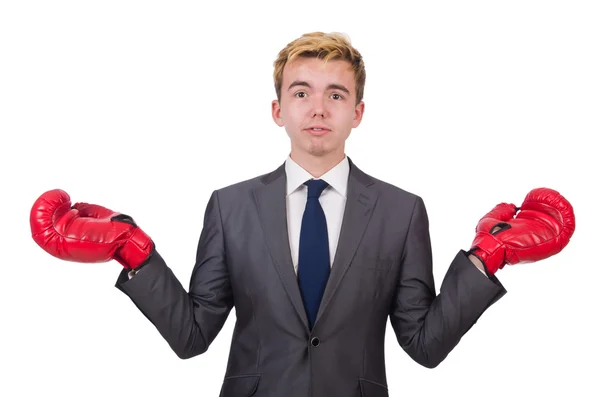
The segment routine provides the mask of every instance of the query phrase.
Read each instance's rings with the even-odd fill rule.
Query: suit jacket
[[[459,250],[450,265],[437,296],[434,283],[428,218],[423,200],[418,196],[363,173],[349,158],[348,196],[337,250],[314,328],[309,328],[290,254],[286,217],[286,176],[283,164],[273,172],[213,191],[207,205],[188,293],[156,250],[136,275],[129,279],[125,270],[119,276],[115,286],[127,295],[155,327],[179,357],[185,359],[204,353],[221,330],[231,310],[235,307],[236,321],[220,397],[388,397],[384,348],[385,330],[389,318],[399,344],[410,357],[425,367],[434,368],[445,358],[486,309],[507,292],[495,277],[489,278],[472,264],[463,250]]]

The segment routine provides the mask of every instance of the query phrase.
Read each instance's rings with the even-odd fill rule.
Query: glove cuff
[[[128,269],[136,269],[142,266],[149,258],[153,249],[154,244],[150,237],[138,227],[134,229],[134,230],[131,236],[116,253],[115,258],[119,263]]]
[[[503,243],[490,233],[482,232],[478,232],[476,235],[469,253],[478,257],[484,264],[489,276],[494,275],[498,270],[503,268],[505,264],[505,249]]]

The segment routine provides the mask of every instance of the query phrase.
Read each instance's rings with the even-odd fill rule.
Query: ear
[[[355,112],[353,122],[353,128],[357,128],[360,124],[361,123],[364,112],[364,108],[365,106],[364,101],[361,101],[355,108]]]
[[[281,117],[281,108],[278,100],[273,100],[272,103],[272,116],[274,121],[278,126],[282,127],[284,126],[283,121]]]

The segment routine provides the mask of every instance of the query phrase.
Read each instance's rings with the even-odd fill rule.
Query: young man
[[[33,206],[31,216],[32,237],[49,253],[62,259],[83,262],[100,262],[114,259],[124,266],[115,286],[130,298],[183,360],[205,353],[221,329],[234,306],[237,316],[229,359],[220,396],[382,397],[388,395],[384,353],[384,335],[388,316],[401,347],[419,364],[434,369],[450,352],[486,309],[506,293],[494,273],[508,263],[540,260],[558,253],[567,243],[576,225],[571,206],[559,193],[549,189],[533,189],[520,208],[510,204],[500,204],[480,220],[471,251],[458,250],[443,281],[439,295],[435,295],[428,218],[422,198],[363,173],[345,154],[344,144],[352,129],[359,126],[364,110],[362,94],[366,75],[361,55],[342,34],[309,33],[288,44],[276,59],[274,76],[277,99],[272,104],[273,119],[291,138],[291,151],[286,161],[273,172],[213,191],[208,203],[188,292],[184,288],[157,251],[151,238],[127,216],[93,204],[72,204],[68,195],[60,190],[46,192]]]

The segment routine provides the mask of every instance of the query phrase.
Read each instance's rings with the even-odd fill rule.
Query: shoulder
[[[384,224],[390,222],[395,225],[410,225],[415,224],[424,225],[428,225],[428,217],[426,205],[422,197],[418,194],[405,188],[400,187],[388,181],[368,175],[371,181],[370,185],[367,186],[367,191],[372,191],[376,193],[377,208],[379,209]]]
[[[374,180],[374,185],[379,192],[385,195],[396,198],[400,198],[410,200],[415,200],[421,197],[416,193],[395,185],[390,182],[378,178],[370,177]]]
[[[427,210],[423,199],[419,194],[397,186],[389,182],[384,181],[373,177],[374,183],[379,194],[379,201],[383,206],[385,208],[402,209],[401,213],[406,214],[426,214]]]
[[[257,187],[263,184],[262,181],[270,173],[266,173],[261,175],[244,180],[239,181],[231,184],[219,187],[212,192],[220,197],[218,198],[241,198],[250,193]]]
[[[246,179],[216,188],[212,193],[212,195],[218,197],[219,201],[231,204],[241,203],[247,199],[252,198],[256,189],[277,180],[281,183],[285,178],[283,165],[274,170]]]
[[[355,178],[363,184],[370,190],[377,192],[378,198],[386,203],[390,203],[412,206],[423,203],[421,196],[417,193],[401,187],[390,182],[376,177],[361,170],[355,166],[353,174]]]

